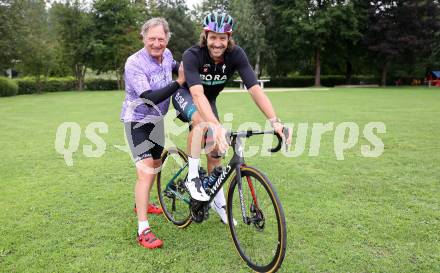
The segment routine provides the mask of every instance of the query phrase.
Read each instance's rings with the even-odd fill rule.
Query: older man
[[[161,209],[149,203],[150,191],[155,179],[156,169],[160,167],[161,163],[160,157],[163,150],[164,134],[163,117],[166,113],[170,102],[169,98],[185,81],[182,69],[179,69],[179,74],[176,81],[172,81],[172,70],[177,71],[178,65],[173,59],[172,53],[166,48],[170,37],[170,32],[168,24],[164,18],[151,18],[142,27],[141,34],[143,38],[144,47],[129,57],[126,62],[125,69],[125,84],[126,96],[122,106],[121,119],[124,123],[126,135],[133,158],[136,163],[137,182],[135,188],[135,195],[136,211],[138,219],[138,243],[145,248],[155,248],[160,247],[164,244],[151,231],[147,217],[147,213],[162,213]]]

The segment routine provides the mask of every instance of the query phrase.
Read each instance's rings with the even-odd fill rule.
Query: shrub
[[[43,92],[52,92],[67,91],[76,90],[76,82],[74,78],[70,77],[66,77],[62,78],[48,78],[42,79],[38,84],[35,78],[22,78],[15,80],[18,85],[19,94],[30,94],[37,93],[39,89]],[[118,89],[116,80],[101,79],[90,79],[85,81],[84,86],[84,90],[114,90]]]
[[[314,76],[294,76],[292,77],[288,77],[272,78],[270,82],[266,83],[265,86],[270,87],[309,87],[314,85],[315,80]],[[332,87],[338,85],[342,85],[346,84],[345,76],[341,75],[322,75],[321,78],[321,86]],[[351,84],[371,84],[379,82],[376,77],[372,76],[354,75],[351,80]]]
[[[4,77],[0,77],[0,97],[13,96],[17,95],[18,93],[18,85],[12,80]]]
[[[49,92],[67,91],[71,91],[76,89],[76,82],[74,78],[70,77],[65,77],[67,78],[48,78],[43,82],[43,86],[42,91]]]
[[[116,80],[104,79],[89,79],[85,81],[85,90],[94,91],[112,90],[116,90],[118,89],[118,85]]]
[[[30,78],[22,78],[24,79],[19,79],[15,80],[18,86],[18,94],[30,94],[37,93],[37,86],[35,80],[34,80]]]
[[[75,90],[76,86],[75,80],[71,77],[57,78],[45,78],[41,79],[39,84],[35,78],[29,78],[21,78],[16,80],[19,88],[19,94],[30,94],[37,93],[39,89],[41,92],[51,92],[66,91]]]

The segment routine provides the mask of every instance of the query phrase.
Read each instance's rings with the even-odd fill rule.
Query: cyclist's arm
[[[263,91],[258,82],[255,74],[250,65],[247,57],[244,51],[238,46],[234,56],[237,61],[236,63],[238,71],[252,98],[258,107],[263,113],[270,122],[275,132],[281,136],[284,140],[283,128],[284,126],[277,117],[274,109],[269,99]],[[290,144],[291,140],[291,130],[289,130],[287,140],[286,138],[286,143]]]
[[[248,91],[250,94],[253,100],[269,121],[275,118],[276,118],[276,114],[271,102],[264,92],[263,91],[261,87],[257,84],[248,89]]]
[[[215,125],[219,125],[220,124],[213,112],[209,102],[204,93],[203,86],[201,85],[194,85],[190,87],[190,92],[197,109],[201,116],[204,121],[211,123]]]
[[[244,51],[241,47],[236,46],[234,49],[234,58],[237,68],[239,74],[252,98],[256,104],[259,108],[269,120],[276,118],[275,110],[274,110],[270,101],[263,91],[258,83],[258,81],[254,71],[253,71],[248,59]]]
[[[259,85],[255,85],[248,89],[248,90],[252,98],[256,104],[259,108],[264,114],[270,122],[275,132],[282,137],[287,144],[291,144],[292,138],[292,130],[287,128],[287,136],[283,133],[284,128],[284,124],[277,118],[276,114],[271,102],[262,89]]]

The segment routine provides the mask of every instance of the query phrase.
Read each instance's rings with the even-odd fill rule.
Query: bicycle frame
[[[209,203],[213,200],[215,196],[225,183],[234,171],[237,173],[237,177],[241,177],[240,167],[244,164],[244,159],[242,150],[243,146],[240,138],[234,136],[231,143],[234,151],[234,155],[230,162],[225,166],[223,171],[211,189],[207,190],[207,192],[210,197]],[[176,178],[188,167],[188,162],[183,166],[179,170],[168,183],[166,189],[170,191],[185,202],[190,204],[190,201],[179,193],[171,188],[171,186]],[[238,153],[235,151],[237,146]],[[240,182],[241,184],[241,180],[239,178]]]
[[[244,147],[241,138],[245,137],[249,137],[253,135],[266,134],[274,134],[274,131],[244,131],[242,132],[231,133],[231,145],[233,148],[234,154],[232,158],[224,168],[218,179],[211,188],[206,191],[211,198],[206,203],[211,203],[216,195],[227,181],[230,176],[235,172],[236,174],[235,178],[238,186],[239,194],[241,205],[243,219],[246,224],[247,220],[242,188],[241,173],[241,168],[245,166],[244,153],[243,154]],[[177,197],[190,205],[190,201],[179,193],[171,188],[171,186],[176,178],[189,166],[187,162],[173,177],[167,184],[166,189],[172,192]],[[248,177],[247,180],[255,206],[258,208],[258,201],[251,181]],[[277,135],[278,139],[278,143],[277,147],[270,150],[272,152],[278,151],[281,147],[281,137]]]

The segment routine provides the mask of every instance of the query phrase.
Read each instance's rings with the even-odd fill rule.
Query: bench
[[[268,79],[259,79],[257,80],[262,89],[264,89],[264,83],[266,82],[270,82],[270,80]],[[239,82],[240,84],[240,89],[244,89],[245,87],[242,80],[240,79],[236,80],[233,81],[235,82]]]

